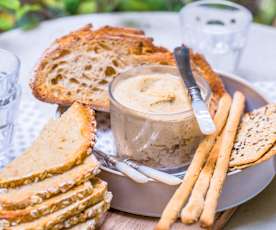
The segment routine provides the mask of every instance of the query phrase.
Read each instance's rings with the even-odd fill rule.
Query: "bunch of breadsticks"
[[[199,145],[197,149],[190,165],[183,179],[182,183],[176,191],[168,203],[163,212],[159,222],[155,229],[158,230],[165,230],[170,229],[171,225],[175,222],[180,214],[182,222],[186,224],[192,224],[199,221],[201,227],[207,228],[213,225],[214,221],[219,197],[227,174],[231,152],[240,121],[244,111],[245,99],[244,95],[240,92],[235,92],[232,100],[230,95],[226,93],[221,97],[214,120],[216,127],[216,132],[210,135],[205,137]]]

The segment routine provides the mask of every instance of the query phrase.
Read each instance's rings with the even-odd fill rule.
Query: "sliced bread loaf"
[[[77,164],[80,164],[91,151],[91,148],[94,144],[96,124],[93,111],[88,107],[78,103],[74,103],[63,115],[55,120],[51,120],[44,128],[37,139],[34,142],[31,147],[26,150],[23,154],[10,163],[0,171],[0,187],[5,188],[15,187],[20,185],[27,184],[41,180],[56,174],[64,172]]]
[[[84,160],[83,164],[77,166],[69,170],[62,174],[57,175],[38,182],[21,186],[16,188],[6,189],[0,194],[0,206],[6,209],[14,210],[21,209],[41,203],[46,199],[58,194],[69,191],[72,188],[83,183],[94,176],[95,174],[99,173],[99,163],[94,156],[95,155],[90,155]]]
[[[66,207],[73,203],[78,201],[82,199],[92,193],[93,187],[90,181],[85,182],[85,183],[75,187],[66,193],[62,193],[47,200],[40,204],[33,206],[29,206],[24,209],[10,210],[0,210],[0,222],[2,218],[7,222],[13,223],[17,223],[17,224],[25,222],[29,222],[42,216],[44,216]]]
[[[37,219],[31,222],[24,223],[11,227],[6,228],[9,230],[51,230],[55,228],[53,227],[59,224],[62,223],[69,218],[74,216],[82,212],[89,207],[90,207],[104,199],[107,189],[107,183],[98,179],[93,181],[93,184],[94,188],[92,194],[89,195],[83,199],[55,212]]]
[[[96,222],[99,222],[100,217],[110,208],[110,203],[112,199],[112,194],[109,192],[108,191],[105,195],[104,200],[99,202],[93,206],[90,207],[86,209],[82,212],[74,216],[69,218],[62,223],[59,224],[54,226],[52,229],[53,230],[66,229],[73,227],[71,226],[74,226],[76,230],[78,226],[81,223],[83,223],[92,218],[94,219],[94,227],[96,227]]]

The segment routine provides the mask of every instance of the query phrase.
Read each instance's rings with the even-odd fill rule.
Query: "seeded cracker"
[[[251,112],[244,115],[241,123],[239,129],[234,145],[231,155],[230,163],[230,167],[234,167],[255,162],[259,159],[272,147],[276,140],[276,104],[271,104],[255,110]]]
[[[242,165],[234,166],[236,167],[232,168],[233,170],[238,169],[243,169],[254,165],[259,164],[270,159],[272,156],[276,155],[276,144],[274,144],[274,146],[266,153],[261,158],[254,162]]]

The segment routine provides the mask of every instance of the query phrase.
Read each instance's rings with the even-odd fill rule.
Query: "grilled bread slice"
[[[76,165],[81,163],[85,158],[91,152],[91,148],[94,144],[96,124],[94,114],[94,112],[88,107],[78,103],[74,103],[62,116],[54,120],[51,120],[44,128],[37,139],[34,142],[31,147],[0,171],[0,187],[4,188],[8,188],[39,181],[56,174],[62,173]]]
[[[79,227],[81,227],[85,226],[89,222],[86,220],[90,220],[90,224],[92,221],[94,225],[89,225],[95,227],[100,223],[100,220],[102,217],[110,207],[110,203],[112,198],[112,194],[108,191],[105,195],[104,200],[86,209],[82,212],[74,216],[69,218],[62,223],[56,225],[52,228],[53,230],[66,229],[71,228],[73,225],[73,229],[83,229]],[[82,223],[83,225],[80,224]]]
[[[31,85],[34,95],[40,100],[51,103],[56,103],[62,105],[69,105],[76,101],[90,105],[98,110],[109,111],[109,104],[107,89],[108,85],[117,74],[131,67],[146,64],[169,64],[173,62],[170,52],[164,48],[155,46],[150,38],[146,37],[142,31],[128,28],[104,27],[97,30],[93,30],[91,25],[88,25],[59,39],[47,50],[36,67],[34,73],[34,78]]]
[[[99,173],[99,163],[93,155],[89,155],[84,161],[83,164],[76,166],[62,174],[57,175],[38,182],[25,185],[15,188],[7,189],[3,189],[7,191],[0,193],[0,206],[6,209],[11,210],[22,209],[39,204],[53,196],[62,193],[67,192],[75,186],[79,185],[83,183],[89,179],[94,177],[95,174]]]
[[[75,187],[66,193],[62,193],[49,199],[48,199],[40,204],[33,206],[26,207],[25,209],[11,210],[0,210],[0,219],[4,219],[10,223],[17,223],[17,224],[25,222],[29,222],[42,216],[50,214],[58,210],[66,207],[73,203],[78,201],[82,199],[86,196],[92,193],[93,187],[90,181],[85,182],[85,183]]]
[[[49,229],[53,230],[55,226],[78,214],[82,212],[86,209],[103,200],[106,195],[107,187],[107,183],[98,179],[93,182],[93,184],[94,188],[92,193],[83,199],[55,212],[37,219],[31,222],[24,223],[10,227],[9,227],[5,229],[12,230],[51,230]]]

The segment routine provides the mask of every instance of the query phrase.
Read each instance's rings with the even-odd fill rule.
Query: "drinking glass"
[[[20,98],[21,94],[21,89],[17,82],[20,65],[19,59],[13,54],[6,50],[0,49],[0,162],[4,161],[7,157],[6,155],[10,146],[12,140],[14,128],[14,123],[18,108]]]
[[[230,72],[235,72],[243,49],[246,43],[247,35],[252,19],[252,13],[244,7],[229,1],[217,0],[205,0],[201,1],[197,1],[187,5],[181,10],[180,15],[181,27],[183,43],[194,50],[204,55],[213,68]]]

